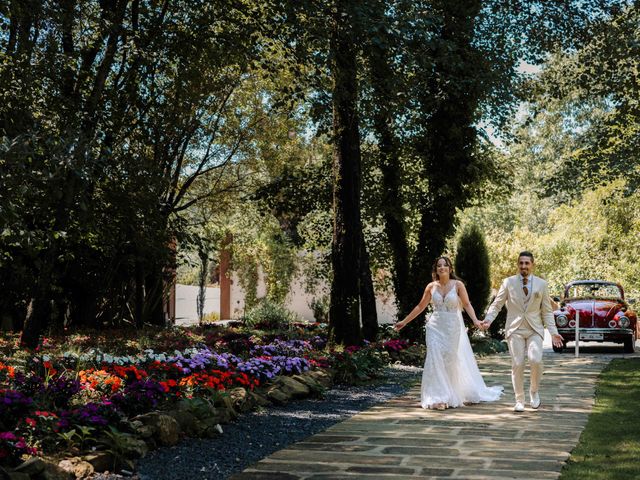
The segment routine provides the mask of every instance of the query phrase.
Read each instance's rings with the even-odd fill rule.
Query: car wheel
[[[636,335],[635,331],[634,333],[624,340],[624,352],[627,353],[634,353],[635,351]]]

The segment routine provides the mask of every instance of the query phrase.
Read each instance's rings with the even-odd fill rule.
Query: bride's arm
[[[464,309],[471,319],[476,327],[479,328],[481,327],[481,322],[477,318],[476,314],[473,307],[470,302],[469,297],[465,285],[461,281],[457,281],[458,295],[461,301],[462,305]]]
[[[403,328],[410,322],[418,316],[426,307],[429,303],[432,295],[431,290],[433,283],[428,284],[419,303],[403,320],[399,322],[394,325],[394,329],[399,331]]]

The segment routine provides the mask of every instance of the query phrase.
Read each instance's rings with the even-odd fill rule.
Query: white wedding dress
[[[421,404],[423,408],[430,408],[437,404],[443,403],[451,407],[459,407],[466,403],[473,403],[495,401],[502,395],[503,387],[499,386],[487,387],[478,368],[462,319],[461,304],[455,286],[443,296],[436,288],[432,296],[433,312],[426,323],[426,339],[427,351],[422,379]]]

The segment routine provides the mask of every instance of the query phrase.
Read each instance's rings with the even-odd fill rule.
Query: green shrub
[[[458,241],[455,260],[455,272],[465,283],[470,301],[478,317],[481,318],[488,304],[491,287],[490,282],[490,264],[489,255],[483,234],[477,225],[471,224],[464,228]],[[466,312],[463,312],[467,325],[471,326],[470,321],[467,317]]]
[[[480,356],[488,355],[490,354],[506,352],[508,349],[506,342],[492,338],[489,336],[475,336],[475,335],[471,337],[472,348],[475,353]]]
[[[490,337],[498,341],[503,340],[504,338],[504,332],[506,321],[507,313],[507,309],[503,305],[503,307],[489,327],[488,333]]]
[[[244,318],[245,325],[252,328],[263,330],[273,330],[289,328],[292,324],[301,320],[299,316],[279,304],[271,302],[267,299],[261,299],[258,304],[246,312]]]
[[[388,354],[372,348],[365,348],[354,350],[348,348],[341,352],[334,352],[334,357],[333,368],[335,372],[334,381],[340,384],[347,384],[351,385],[360,383],[380,376],[389,359]]]
[[[397,352],[397,361],[404,365],[418,366],[420,367],[424,365],[426,354],[426,346],[421,344],[412,344],[407,348]]]
[[[319,323],[328,323],[329,307],[329,300],[328,296],[321,296],[323,297],[315,298],[310,302],[309,306],[313,312],[314,320]]]

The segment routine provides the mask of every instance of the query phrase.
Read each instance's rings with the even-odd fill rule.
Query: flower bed
[[[36,354],[27,354],[17,349],[17,340],[10,336],[1,337],[0,345],[5,357],[0,356],[0,467],[20,469],[27,457],[34,455],[57,459],[58,466],[72,475],[89,471],[131,467],[130,461],[158,445],[173,445],[182,436],[207,436],[221,434],[220,426],[244,411],[270,403],[280,403],[310,395],[319,395],[333,382],[351,383],[375,377],[388,362],[416,363],[424,359],[424,347],[396,339],[344,349],[328,349],[324,331],[317,326],[300,326],[286,331],[262,332],[213,326],[145,332],[131,339],[131,332],[90,332],[46,339]]]

